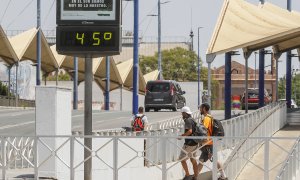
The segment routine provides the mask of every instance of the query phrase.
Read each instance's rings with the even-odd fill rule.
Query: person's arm
[[[180,136],[190,136],[192,133],[193,132],[192,129],[187,129],[189,130],[185,133]]]
[[[133,126],[134,122],[135,116],[132,116],[131,121],[131,126]]]
[[[144,129],[146,129],[149,123],[147,117],[145,115],[143,118],[144,125]]]

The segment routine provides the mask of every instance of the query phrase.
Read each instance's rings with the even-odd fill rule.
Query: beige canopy
[[[12,65],[19,61],[19,60],[14,50],[5,33],[1,26],[0,27],[0,56],[7,64]]]
[[[299,22],[300,16],[300,14],[296,12],[291,12],[287,10],[281,8],[270,3],[266,3],[261,7],[265,10],[275,14],[279,14],[284,17],[293,21],[299,24],[300,26],[300,20]],[[279,53],[285,52],[289,50],[295,49],[300,47],[300,36],[298,37],[297,37],[283,41],[273,46],[273,48],[274,52]]]
[[[64,69],[72,76],[73,76],[74,64],[74,57],[68,56],[66,56],[66,57],[62,63],[60,68]],[[84,81],[85,67],[85,59],[83,58],[78,58],[78,81],[80,82]],[[95,73],[98,68],[100,64],[100,59],[98,58],[94,58],[92,59],[93,63],[93,74],[95,74]]]
[[[153,71],[145,75],[144,76],[145,82],[147,83],[149,81],[158,80],[159,75],[159,71],[158,70],[154,70],[156,71]]]
[[[36,63],[37,59],[36,55],[37,53],[37,32],[38,32],[36,28],[34,28],[27,31],[13,37],[9,39],[11,43],[13,48],[16,53],[19,60],[30,60]],[[43,33],[41,33],[41,66],[42,70],[46,73],[50,73],[58,69],[58,65],[53,54]]]
[[[288,18],[281,13],[276,13],[269,10],[268,11],[261,7],[249,3],[243,0],[225,0],[222,10],[220,15],[207,51],[207,57],[209,61],[216,55],[238,49],[243,48],[244,52],[249,52],[277,44],[283,41],[295,38],[300,36],[300,25],[299,21],[295,21],[294,19]]]
[[[122,83],[122,80],[115,62],[113,58],[114,57],[110,57],[110,86],[109,90],[111,91],[116,89],[119,88]],[[100,58],[100,64],[97,69],[95,75],[95,81],[102,90],[104,91],[106,86],[106,80],[105,82],[106,76],[106,57],[102,57],[104,58]]]
[[[124,87],[125,88],[129,90],[132,90],[133,84],[133,59],[131,59],[126,61],[125,61],[117,65],[117,67],[119,71]],[[139,93],[143,95],[145,90],[146,84],[145,80],[141,71],[139,71]]]

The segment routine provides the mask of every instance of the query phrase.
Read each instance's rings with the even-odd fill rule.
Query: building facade
[[[232,85],[231,90],[232,96],[242,96],[245,90],[245,66],[235,61],[232,61],[231,74]],[[225,79],[225,65],[218,68],[213,69],[212,71],[212,75],[214,80],[218,81],[218,85],[217,85],[214,97],[217,97],[212,101],[216,103],[215,108],[219,109],[223,109],[224,107],[224,93],[225,83],[224,85]],[[273,70],[265,71],[265,88],[272,96],[274,101],[276,97],[276,70],[274,64],[274,62],[272,62],[271,69]],[[251,88],[258,88],[259,86],[259,71],[251,68],[248,68],[249,75],[248,76],[248,87]]]

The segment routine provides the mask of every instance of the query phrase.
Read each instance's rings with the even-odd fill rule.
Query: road
[[[35,110],[7,109],[4,108],[0,109],[0,135],[11,136],[29,136],[34,135],[35,119]],[[93,111],[93,131],[100,131],[98,130],[117,128],[130,126],[131,112],[127,111]],[[180,112],[165,111],[161,112],[147,112],[146,114],[148,118],[149,123],[153,123],[181,116]],[[83,131],[84,115],[82,109],[77,111],[72,111],[72,131]],[[224,111],[213,111],[212,114],[217,119],[223,119],[224,115]]]

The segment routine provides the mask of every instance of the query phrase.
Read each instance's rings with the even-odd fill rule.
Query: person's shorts
[[[211,145],[207,145],[201,148],[201,150],[202,152],[199,159],[201,162],[205,162],[210,159],[212,158],[213,150],[213,146]]]
[[[197,157],[198,145],[194,146],[183,145],[179,158],[179,160],[185,160],[189,158],[194,158],[195,160],[196,155]]]

